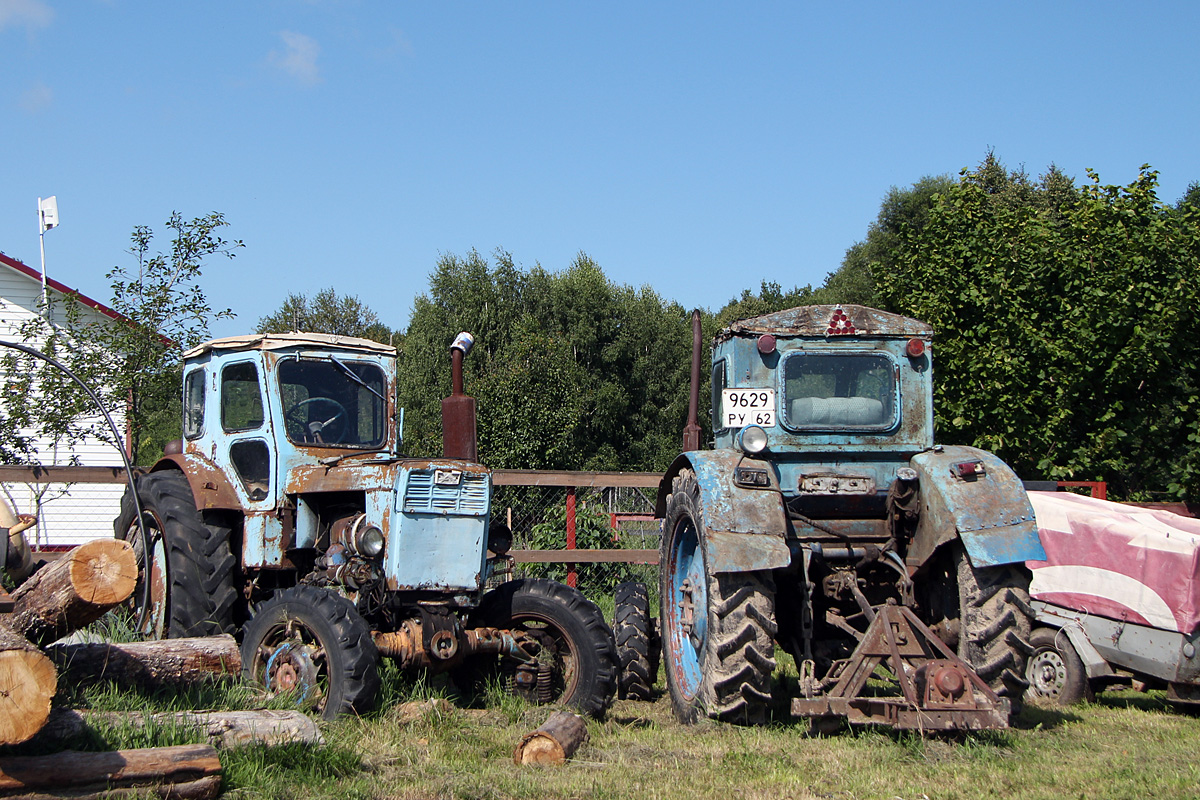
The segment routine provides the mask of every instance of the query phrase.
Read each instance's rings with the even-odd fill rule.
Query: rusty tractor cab
[[[597,608],[573,589],[547,580],[515,580],[485,593],[488,578],[509,568],[506,530],[490,530],[491,471],[475,461],[474,401],[462,393],[462,361],[473,341],[463,333],[453,343],[454,394],[444,402],[445,458],[415,459],[401,456],[403,412],[396,405],[396,349],[369,340],[311,333],[234,336],[209,342],[186,352],[183,373],[183,438],[136,484],[145,523],[150,532],[150,553],[141,543],[132,497],[127,493],[114,529],[138,548],[150,586],[148,606],[138,609],[142,633],[158,638],[233,632],[240,636],[245,675],[275,692],[295,691],[311,699],[326,717],[371,708],[378,686],[378,657],[390,657],[403,667],[448,670],[465,685],[497,677],[531,700],[564,702],[598,715],[610,704],[615,684],[615,653],[610,632]]]
[[[713,450],[699,450],[697,438],[675,461],[660,483],[657,512],[665,518],[661,558],[662,636],[666,681],[677,715],[686,722],[704,716],[743,722],[761,721],[768,711],[776,643],[794,658],[800,673],[792,714],[929,729],[969,729],[1004,725],[1023,695],[1030,629],[1027,559],[1042,558],[1033,513],[1020,481],[1000,459],[977,448],[935,445],[933,438],[931,328],[922,322],[858,305],[802,307],[737,322],[717,334],[711,355]],[[865,681],[879,665],[891,671],[901,690],[900,698],[869,697]]]

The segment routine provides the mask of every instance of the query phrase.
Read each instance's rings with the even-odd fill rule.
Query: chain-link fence
[[[492,518],[507,523],[513,534],[512,550],[516,561],[511,576],[498,576],[499,580],[514,577],[547,577],[573,585],[610,613],[613,589],[623,581],[642,581],[649,589],[653,607],[657,607],[658,579],[657,555],[661,537],[660,521],[653,517],[658,475],[649,473],[591,473],[506,471],[495,472]],[[62,487],[44,484],[8,484],[10,501],[19,511],[39,511],[40,527],[31,538],[41,545],[73,546],[92,538],[110,537],[125,483],[124,472],[107,467],[80,467],[67,470],[46,469],[76,482]],[[13,480],[28,477],[26,468],[0,468],[0,476]],[[40,505],[30,492],[44,496]],[[572,561],[571,550],[583,551]]]
[[[655,489],[648,486],[578,486],[498,485],[495,490],[492,507],[493,519],[503,520],[513,532],[514,577],[546,577],[575,586],[591,599],[607,609],[615,586],[628,580],[645,582],[655,602],[658,589],[657,555],[661,538],[661,522],[654,517]],[[572,560],[572,550],[581,550],[577,560]],[[570,480],[571,473],[557,473],[565,480]]]

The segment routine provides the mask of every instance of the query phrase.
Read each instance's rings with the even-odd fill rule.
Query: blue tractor
[[[490,577],[510,566],[508,530],[491,519],[492,473],[476,460],[474,400],[462,393],[462,362],[473,340],[462,333],[451,348],[454,392],[443,401],[444,458],[414,459],[401,455],[403,413],[396,405],[396,349],[363,339],[308,333],[237,336],[212,341],[186,352],[183,370],[183,436],[125,496],[115,535],[132,541],[143,562],[137,622],[144,635],[159,638],[234,633],[240,636],[244,674],[273,692],[296,692],[327,717],[371,709],[379,685],[378,658],[387,656],[404,668],[444,671],[473,686],[491,679],[536,702],[563,702],[590,714],[603,714],[615,693],[616,655],[612,635],[597,607],[571,587],[545,580],[513,580],[485,592]]]
[[[860,306],[807,306],[739,321],[716,335],[711,356],[713,450],[701,450],[693,411],[683,449],[661,481],[657,502],[664,524],[661,551],[661,637],[666,683],[676,715],[686,723],[705,717],[744,723],[764,721],[776,694],[777,646],[793,658],[797,667],[792,714],[933,729],[999,727],[1020,707],[1030,646],[1029,574],[1023,562],[1044,558],[1031,507],[1020,480],[999,458],[976,448],[934,444],[931,328],[924,322]],[[880,665],[900,679],[903,697],[895,702],[872,699],[864,684]],[[696,315],[692,408],[697,404],[701,338]]]

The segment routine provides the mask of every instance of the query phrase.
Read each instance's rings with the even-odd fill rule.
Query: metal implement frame
[[[926,731],[963,731],[1008,728],[1009,701],[1000,698],[907,607],[889,604],[878,607],[875,619],[850,658],[837,663],[823,684],[833,684],[828,693],[819,695],[810,689],[811,696],[792,699],[792,716],[819,718],[845,718],[851,725],[884,724],[898,728]],[[879,675],[878,667],[884,667],[901,690],[902,697],[871,696],[863,694],[868,678]]]

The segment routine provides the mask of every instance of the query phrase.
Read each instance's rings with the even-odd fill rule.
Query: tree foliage
[[[353,295],[340,295],[331,287],[320,291],[310,298],[303,294],[289,294],[279,309],[271,315],[260,319],[257,328],[258,333],[279,333],[293,331],[303,331],[364,338],[387,344],[395,344],[396,333],[381,321],[376,313]]]
[[[58,359],[96,392],[107,407],[128,423],[130,458],[135,463],[157,458],[166,442],[180,435],[180,376],[182,352],[208,338],[210,320],[234,316],[230,310],[213,311],[200,284],[202,265],[211,256],[233,257],[243,242],[225,240],[219,233],[228,224],[219,212],[187,220],[173,211],[165,225],[174,234],[169,252],[153,252],[153,229],[136,225],[131,236],[132,267],[114,266],[107,274],[112,293],[110,308],[121,316],[115,319],[86,316],[79,297],[66,297],[57,311],[50,306],[20,327],[19,334],[25,342]],[[0,425],[0,455],[9,463],[32,463],[47,454],[38,452],[38,439],[63,452],[88,437],[112,439],[86,395],[59,370],[32,356],[8,354],[4,361],[8,396],[37,397],[37,403],[10,404]]]
[[[1200,289],[1200,209],[1189,201],[1168,208],[1157,197],[1157,174],[1146,165],[1130,186],[1102,185],[1094,172],[1080,189],[1053,167],[1036,182],[1020,171],[1007,171],[991,153],[979,167],[935,193],[923,223],[901,225],[884,270],[874,261],[876,289],[887,307],[933,323],[936,333],[934,352],[937,424],[941,441],[972,444],[995,451],[1027,478],[1107,479],[1117,496],[1195,496],[1200,486],[1200,342],[1196,336]]]
[[[430,279],[430,291],[416,299],[402,350],[400,397],[406,409],[406,448],[414,454],[433,455],[440,450],[440,399],[449,392],[449,345],[459,330],[472,331],[477,343],[466,362],[467,391],[478,399],[480,458],[493,467],[560,469],[651,469],[664,467],[677,451],[685,418],[690,350],[689,315],[680,305],[664,301],[653,290],[612,284],[596,263],[582,253],[562,272],[517,266],[508,252],[495,253],[494,265],[475,251],[463,257],[444,255]]]

